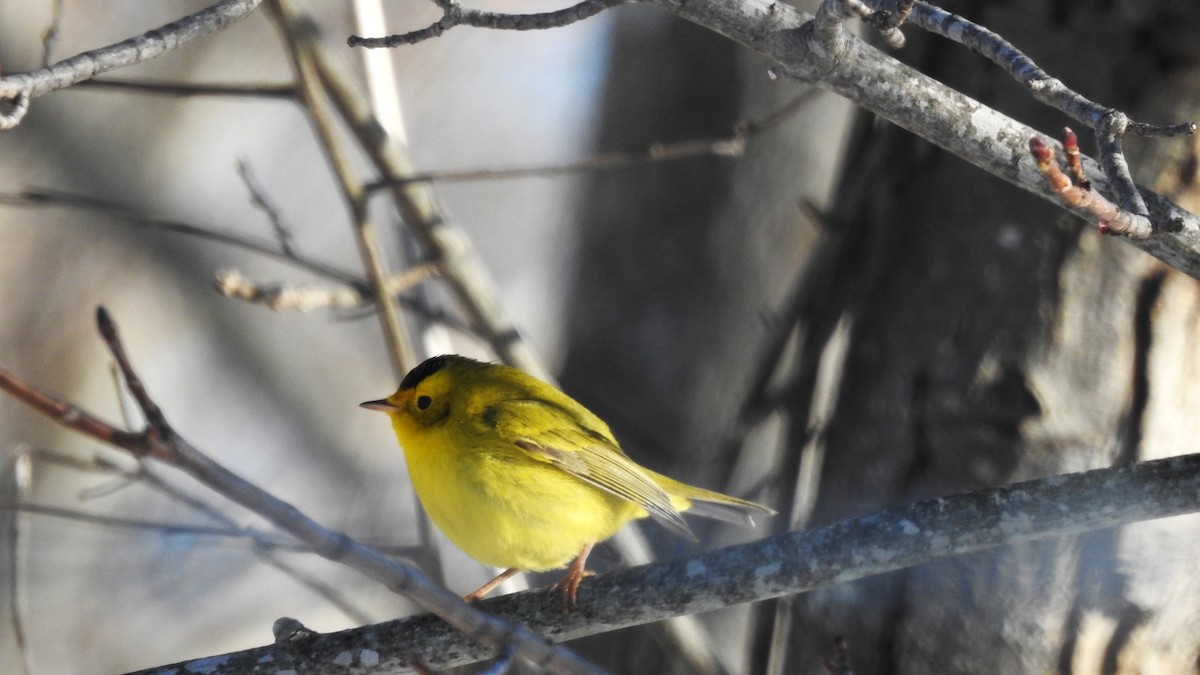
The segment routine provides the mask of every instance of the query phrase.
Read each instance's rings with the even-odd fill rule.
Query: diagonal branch
[[[10,110],[0,106],[0,130],[10,129],[18,125],[27,111],[31,99],[56,90],[65,88],[106,71],[129,66],[160,56],[198,38],[220,30],[248,15],[260,4],[261,0],[220,0],[204,10],[116,44],[83,53],[38,70],[0,77],[0,103],[7,101],[13,103]]]
[[[482,613],[408,565],[389,559],[343,534],[325,528],[289,504],[269,494],[208,457],[174,431],[133,370],[112,318],[103,307],[97,309],[97,324],[149,426],[139,434],[117,429],[79,408],[46,393],[0,368],[0,388],[62,425],[129,452],[138,457],[153,457],[176,467],[231,500],[257,513],[282,531],[307,544],[322,557],[345,564],[403,594],[453,626],[497,651],[511,643],[521,657],[555,673],[596,673],[596,668],[564,648],[555,647],[526,629]]]
[[[535,374],[546,373],[542,363],[507,316],[488,274],[468,239],[440,209],[434,193],[426,184],[393,185],[390,194],[406,225],[430,257],[430,261],[437,265],[472,327],[504,362]],[[415,173],[408,149],[402,140],[384,132],[365,98],[350,85],[353,80],[344,66],[319,40],[319,30],[310,17],[297,9],[292,2],[280,0],[276,4],[290,33],[303,41],[332,102],[373,165],[385,181],[396,180]]]
[[[118,203],[91,196],[52,189],[28,188],[13,192],[0,192],[0,206],[27,207],[45,207],[54,206],[104,214],[136,227],[182,234],[239,248],[289,263],[317,275],[351,286],[365,294],[370,295],[370,291],[365,280],[351,271],[295,252],[288,252],[281,249],[272,241],[235,233],[231,231],[221,231],[194,224],[146,215]]]
[[[334,107],[325,83],[317,75],[312,43],[304,39],[284,21],[280,2],[273,2],[268,5],[282,33],[284,43],[290,57],[304,108],[331,166],[340,192],[348,208],[354,237],[367,277],[376,296],[379,319],[388,348],[388,354],[396,379],[400,380],[418,361],[412,338],[393,297],[386,292],[388,267],[376,225],[369,213],[366,190],[352,167],[349,149],[339,136],[335,127]]]

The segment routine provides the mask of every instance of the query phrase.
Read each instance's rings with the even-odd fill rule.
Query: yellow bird
[[[593,545],[611,537],[627,522],[648,516],[680,535],[696,539],[680,514],[685,511],[730,522],[753,524],[749,512],[776,513],[765,506],[681,483],[643,468],[626,456],[604,422],[560,390],[512,367],[484,363],[454,354],[432,357],[411,370],[391,397],[362,403],[362,407],[387,413],[403,449],[413,487],[431,519],[455,544],[479,562],[507,570],[464,598],[477,601],[517,572],[561,569],[574,559],[566,576],[556,585],[563,590],[564,612],[572,606]]]

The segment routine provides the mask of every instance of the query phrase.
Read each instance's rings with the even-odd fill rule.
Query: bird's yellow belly
[[[639,506],[590,485],[552,465],[519,455],[520,451],[465,450],[460,448],[426,448],[419,452],[405,451],[410,477],[417,494],[431,519],[455,545],[480,562],[498,567],[541,572],[566,566],[586,545],[607,539],[628,521],[648,514]]]

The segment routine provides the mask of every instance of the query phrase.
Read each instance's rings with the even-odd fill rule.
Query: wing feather
[[[654,519],[678,534],[694,540],[695,536],[671,501],[670,495],[643,470],[623,453],[607,431],[587,428],[567,410],[548,402],[530,399],[517,399],[497,403],[483,412],[481,419],[497,433],[533,458],[550,463],[596,487],[641,506]]]

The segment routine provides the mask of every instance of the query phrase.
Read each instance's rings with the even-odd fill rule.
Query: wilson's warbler
[[[395,393],[386,399],[361,403],[363,407],[388,413],[406,457],[410,478],[423,507],[448,538],[477,561],[507,570],[468,596],[467,601],[478,600],[516,572],[560,569],[575,559],[560,584],[565,611],[572,607],[588,555],[594,544],[610,537],[628,521],[649,516],[682,536],[696,539],[680,514],[684,511],[737,523],[753,523],[748,512],[775,513],[765,506],[677,482],[641,467],[624,454],[605,423],[562,391],[517,369],[452,355],[431,357],[408,373]]]

